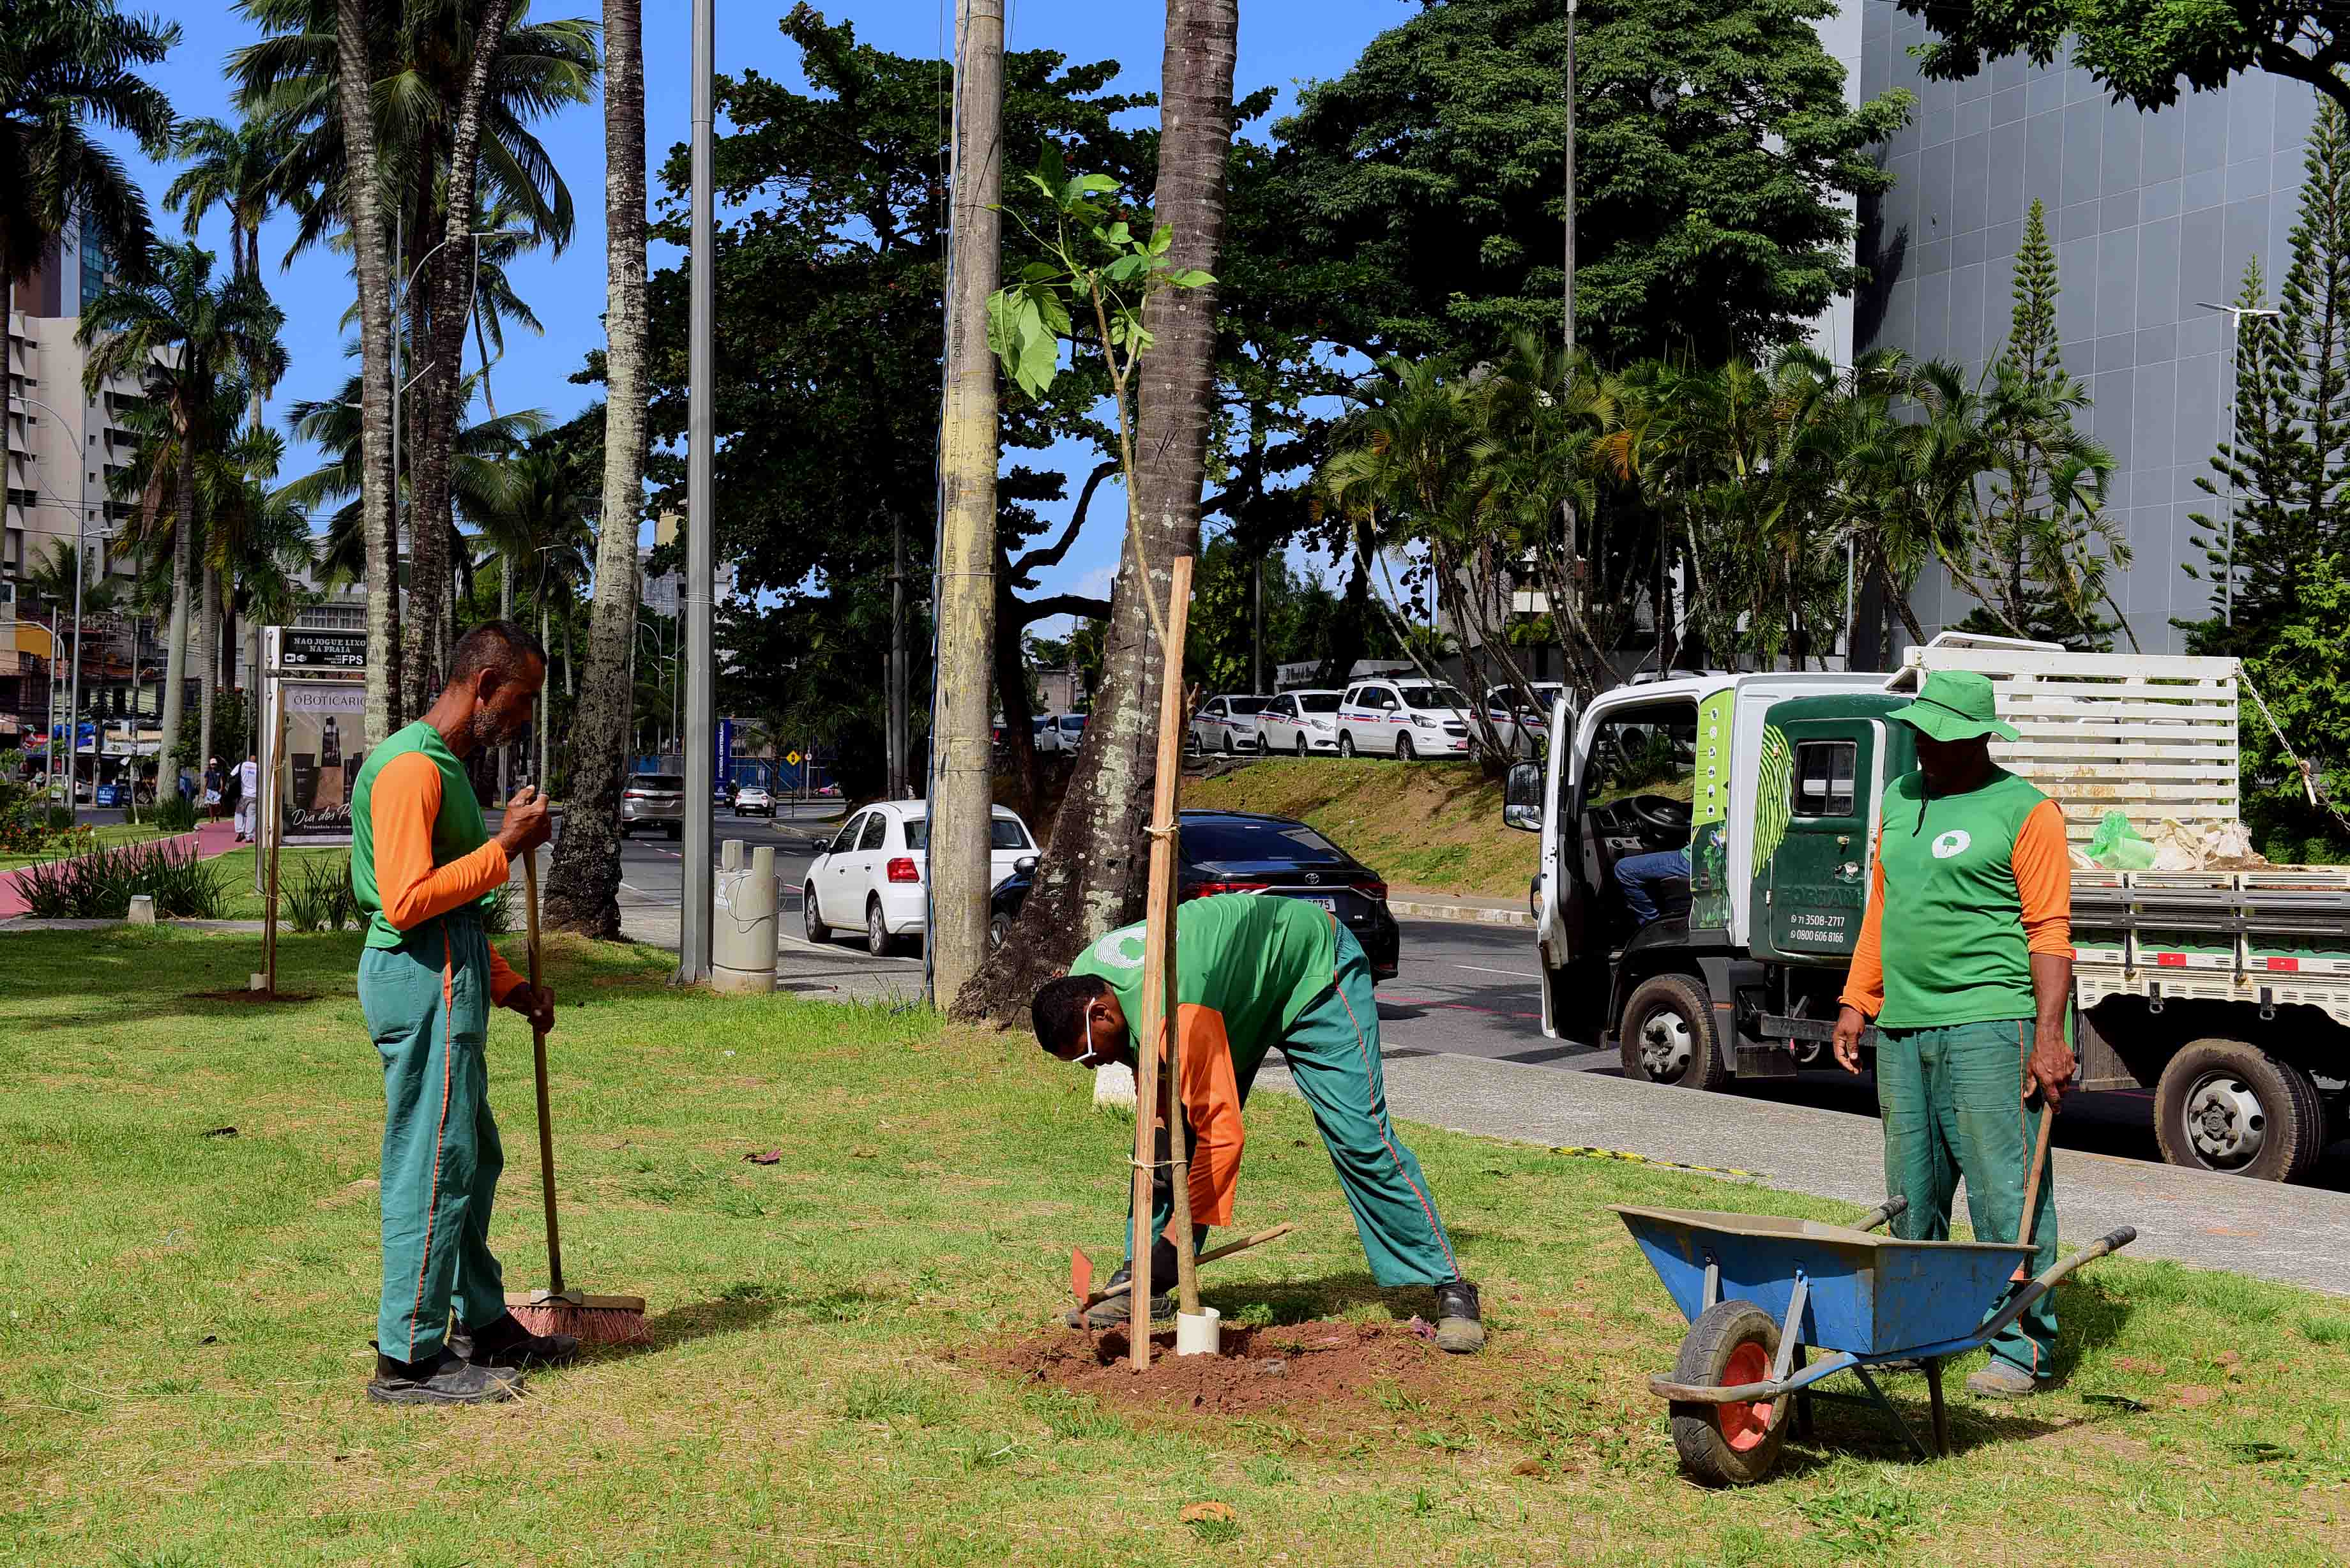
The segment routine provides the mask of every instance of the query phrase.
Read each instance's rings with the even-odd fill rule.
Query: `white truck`
[[[1931,669],[1971,669],[1992,678],[2018,743],[1993,742],[1993,757],[2060,802],[2074,845],[2074,1031],[2085,1088],[2152,1087],[2158,1143],[2170,1162],[2274,1180],[2305,1179],[2350,1109],[2350,870],[2267,867],[2248,857],[2173,848],[2200,869],[2104,871],[2083,853],[2107,812],[2122,811],[2138,833],[2175,846],[2242,847],[2238,812],[2238,667],[2235,659],[2075,654],[2047,645],[1944,634],[1891,674],[1794,672],[1698,675],[1615,690],[1590,701],[1567,744],[1511,772],[1504,811],[1509,824],[1543,836],[1534,894],[1547,1036],[1615,1044],[1627,1078],[1713,1089],[1736,1077],[1787,1077],[1824,1058],[1865,906],[1881,800],[1887,783],[1916,765],[1908,729],[1885,719]],[[1624,857],[1671,849],[1689,855],[1688,880],[1662,886],[1659,919],[1638,925],[1613,873]],[[1569,733],[1563,702],[1553,732]]]

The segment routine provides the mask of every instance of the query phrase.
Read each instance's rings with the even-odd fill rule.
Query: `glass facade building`
[[[1926,39],[1923,21],[1881,4],[1862,7],[1861,95],[1905,88],[1918,99],[1910,126],[1884,151],[1896,185],[1862,210],[1861,248],[1877,276],[1855,305],[1857,348],[1889,347],[1959,363],[1974,379],[1998,356],[2010,325],[2012,266],[2031,201],[2042,201],[2062,280],[2057,322],[2064,366],[2093,396],[2090,427],[2116,460],[2107,502],[2135,558],[2110,579],[2122,614],[2146,651],[2177,651],[2182,641],[2171,619],[2209,614],[2210,586],[2182,572],[2182,561],[2199,561],[2190,514],[2220,514],[2222,504],[2196,488],[2230,417],[2232,362],[2228,317],[2202,303],[2233,304],[2249,261],[2259,258],[2270,305],[2287,264],[2315,97],[2310,87],[2254,73],[2155,114],[2113,104],[2085,71],[2060,60],[2042,70],[2017,57],[1995,61],[1970,82],[1924,82],[1909,49]],[[1911,601],[1927,635],[1963,618],[1973,602],[1931,569]]]

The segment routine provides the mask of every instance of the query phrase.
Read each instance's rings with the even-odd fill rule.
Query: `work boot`
[[[566,1334],[539,1335],[527,1331],[510,1312],[481,1329],[452,1334],[451,1348],[476,1366],[498,1368],[561,1367],[577,1358],[579,1342],[576,1336]]]
[[[2048,1391],[2056,1386],[2058,1380],[2053,1376],[2037,1376],[1997,1355],[1993,1355],[1983,1368],[1970,1376],[1964,1384],[1967,1391],[1980,1397],[2007,1400],[2019,1399]]]
[[[1482,1322],[1479,1293],[1473,1283],[1458,1279],[1437,1287],[1437,1320],[1434,1343],[1442,1350],[1456,1354],[1468,1354],[1482,1350],[1487,1336]]]
[[[475,1405],[519,1398],[525,1387],[521,1373],[478,1366],[445,1348],[432,1356],[411,1364],[378,1353],[376,1376],[367,1387],[368,1397],[373,1402],[400,1405]]]
[[[1064,1315],[1065,1326],[1097,1333],[1128,1325],[1131,1315],[1131,1293],[1096,1303],[1087,1310],[1072,1309]],[[1150,1302],[1150,1318],[1154,1322],[1174,1317],[1176,1309],[1171,1293],[1154,1294]],[[1131,1270],[1122,1266],[1111,1275],[1107,1284],[1113,1287],[1129,1282]],[[1168,1275],[1154,1273],[1154,1278],[1171,1278],[1171,1268]]]

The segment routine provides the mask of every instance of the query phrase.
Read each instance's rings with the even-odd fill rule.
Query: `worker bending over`
[[[2017,731],[1997,720],[1992,683],[1978,672],[1934,671],[1914,701],[1887,716],[1914,730],[1920,767],[1887,788],[1863,928],[1849,971],[1833,1044],[1837,1061],[1850,1073],[1860,1071],[1859,1040],[1871,1015],[1878,1027],[1876,1066],[1888,1191],[1908,1199],[1894,1231],[1906,1240],[1947,1240],[1955,1186],[1963,1175],[1978,1241],[2016,1242],[2040,1118],[2055,1112],[2076,1065],[2064,1033],[2072,987],[2069,862],[2063,814],[2041,791],[1991,761],[1988,736],[2017,740]],[[2021,1397],[2053,1386],[2057,1327],[2052,1293],[1992,1342],[1991,1363],[1966,1381],[1970,1392],[1992,1397]],[[2033,1274],[2055,1262],[2058,1232],[2051,1169],[2043,1168],[2032,1238]]]
[[[1448,1352],[1472,1353],[1484,1344],[1478,1293],[1462,1274],[1415,1158],[1396,1135],[1385,1102],[1377,1012],[1367,961],[1356,940],[1327,909],[1282,897],[1228,893],[1183,903],[1178,917],[1178,1026],[1183,1031],[1182,1104],[1187,1119],[1195,1249],[1211,1226],[1231,1224],[1243,1137],[1242,1110],[1268,1050],[1278,1046],[1331,1154],[1376,1283],[1387,1287],[1429,1285],[1437,1291],[1437,1344]],[[1146,927],[1135,925],[1112,932],[1089,948],[1066,975],[1040,988],[1032,1009],[1039,1044],[1057,1058],[1091,1068],[1135,1063],[1129,1021],[1140,1017]],[[1171,1184],[1162,1166],[1155,1183],[1153,1280],[1172,1283],[1176,1274]],[[1129,1302],[1122,1295],[1098,1303],[1072,1324],[1104,1329],[1128,1321]],[[1173,1312],[1170,1300],[1156,1294],[1149,1305],[1154,1319]],[[1130,1260],[1109,1282],[1130,1277]]]
[[[489,944],[482,914],[508,879],[511,861],[551,836],[546,801],[528,786],[518,792],[491,838],[463,759],[511,740],[526,722],[546,670],[543,648],[524,628],[494,620],[459,641],[449,683],[425,716],[375,745],[361,769],[352,795],[352,881],[367,932],[358,975],[358,999],[384,1065],[387,1109],[380,1172],[382,1281],[371,1399],[392,1404],[469,1404],[517,1397],[524,1366],[558,1364],[577,1353],[572,1335],[533,1336],[505,1310],[500,1266],[486,1242],[494,1195],[504,1159],[486,1095],[485,1045],[489,1006],[502,1004],[546,1030],[554,1026],[553,992],[528,985]],[[451,1348],[452,1317],[467,1337]]]

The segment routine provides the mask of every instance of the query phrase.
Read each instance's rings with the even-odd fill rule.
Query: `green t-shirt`
[[[377,880],[371,804],[376,777],[393,758],[421,752],[435,764],[442,776],[441,802],[431,836],[432,864],[442,867],[480,848],[489,838],[484,814],[463,766],[435,727],[421,720],[400,730],[370,751],[352,789],[352,882],[359,908],[366,921],[366,947],[389,950],[400,948],[411,936],[394,927],[385,916]],[[494,890],[476,902],[475,907],[486,909],[495,899]]]
[[[2033,1018],[2036,1010],[2022,901],[2014,868],[2015,846],[2027,818],[2047,798],[2035,786],[2002,769],[1995,769],[1987,783],[1963,794],[1928,796],[1922,773],[1911,772],[1886,790],[1879,848],[1884,894],[1880,928],[1886,997],[1877,1023],[1884,1028],[1912,1029]]]
[[[1178,1004],[1197,1004],[1220,1015],[1239,1078],[1245,1083],[1266,1052],[1280,1042],[1292,1023],[1335,982],[1336,959],[1336,918],[1331,912],[1293,898],[1242,893],[1210,896],[1180,905],[1177,931]],[[1131,1028],[1139,1024],[1146,926],[1138,923],[1107,934],[1086,951],[1071,968],[1072,974],[1099,977],[1115,992]]]

